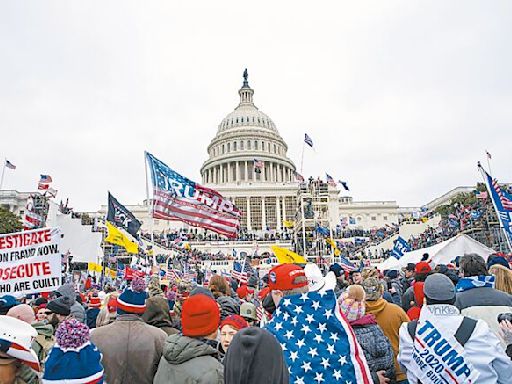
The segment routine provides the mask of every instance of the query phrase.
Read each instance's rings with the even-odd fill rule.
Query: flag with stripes
[[[254,161],[254,168],[256,173],[260,173],[264,166],[264,162],[255,158]]]
[[[300,174],[298,172],[294,171],[294,174],[296,181],[303,183],[305,181],[304,177]]]
[[[344,271],[349,272],[354,271],[358,269],[358,267],[356,266],[346,258],[342,256],[340,256],[340,265],[343,269]]]
[[[311,147],[313,147],[313,142],[310,136],[306,133],[305,132],[305,137],[304,142]]]
[[[216,191],[200,185],[174,171],[152,155],[146,152],[146,159],[148,163],[153,187],[153,217],[158,219],[182,221],[192,226],[205,228],[230,238],[236,237],[240,224],[241,213],[237,207],[229,200],[225,198]]]
[[[502,190],[501,186],[498,183],[496,179],[493,179],[492,182],[493,189],[495,190],[499,197],[499,199],[502,205],[505,210],[511,210],[512,212],[512,196],[506,192]]]
[[[331,175],[330,177],[330,175],[326,173],[326,175],[327,183],[331,186],[336,187],[336,183],[332,177]]]
[[[40,180],[39,183],[51,183],[52,181],[52,177],[49,175],[45,175],[41,174],[40,176]]]
[[[234,263],[233,261],[233,268],[231,272],[231,277],[241,282],[242,283],[247,283],[248,281],[248,277],[249,273],[252,269],[248,263],[244,262],[243,266],[240,262],[235,261]]]

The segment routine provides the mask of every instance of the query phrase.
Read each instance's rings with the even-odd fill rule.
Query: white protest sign
[[[61,255],[59,247],[60,235],[60,230],[56,228],[43,228],[22,232],[0,235],[0,295],[9,294],[26,294],[40,292],[55,291],[61,284]]]
[[[443,328],[439,320],[429,309],[427,305],[421,312],[420,318],[418,323],[414,340],[413,359],[413,363],[409,368],[422,383],[449,384],[475,383],[480,373],[465,359],[463,347],[457,341],[454,336],[454,332],[450,332]]]

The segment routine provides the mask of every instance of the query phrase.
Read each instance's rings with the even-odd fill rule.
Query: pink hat
[[[35,315],[33,310],[29,305],[25,304],[20,304],[10,308],[6,315],[20,320],[25,322],[29,324],[33,323],[36,319],[35,320]]]

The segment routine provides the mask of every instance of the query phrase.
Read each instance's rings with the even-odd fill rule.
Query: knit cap
[[[19,303],[14,296],[10,295],[5,295],[1,297],[0,298],[0,315],[5,315],[11,307],[18,305]]]
[[[69,297],[63,296],[61,296],[49,302],[48,303],[46,309],[54,313],[66,316],[70,315],[71,311],[71,301]]]
[[[207,336],[213,333],[218,327],[220,320],[220,311],[216,301],[208,296],[201,294],[197,294],[186,299],[183,304],[181,312],[182,328],[182,332],[184,336],[195,337]]]
[[[137,277],[132,280],[132,284],[130,288],[125,289],[117,299],[117,303],[118,305],[117,310],[118,314],[130,313],[135,314],[142,314],[146,311],[146,306],[145,302],[147,297],[145,290],[146,286],[144,280],[141,278]]]
[[[94,296],[90,298],[89,303],[89,307],[92,308],[100,308],[101,306],[101,301],[99,297],[96,297]]]
[[[51,349],[45,364],[45,371],[42,380],[43,383],[65,383],[88,384],[92,383],[97,384],[103,383],[103,367],[101,363],[101,354],[95,345],[90,342],[89,333],[89,328],[84,324],[75,319],[70,319],[62,322],[57,329],[56,334],[56,342],[53,348]]]
[[[10,308],[8,312],[7,311],[7,316],[10,316],[16,318],[25,322],[29,324],[33,323],[35,320],[35,315],[33,310],[29,305],[25,304],[21,304]]]
[[[340,310],[347,318],[349,322],[352,322],[359,319],[365,315],[365,305],[364,301],[365,295],[364,289],[358,285],[353,285],[348,287],[346,291],[342,294],[340,302]]]

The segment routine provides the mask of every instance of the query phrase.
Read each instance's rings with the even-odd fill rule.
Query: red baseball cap
[[[279,290],[283,291],[290,290],[303,287],[307,285],[307,280],[304,269],[294,264],[280,264],[270,270],[269,275],[269,286],[270,290]],[[304,277],[301,282],[296,282],[297,277]]]
[[[248,294],[250,294],[254,293],[254,289],[249,288],[246,284],[242,285],[236,290],[236,292],[240,299],[245,299]]]
[[[231,315],[227,317],[220,323],[219,329],[222,329],[225,325],[229,325],[238,330],[245,328],[249,326],[247,322],[244,318],[239,315]]]
[[[429,263],[423,261],[416,264],[415,271],[415,273],[420,274],[426,274],[431,272],[432,270],[432,269]]]

